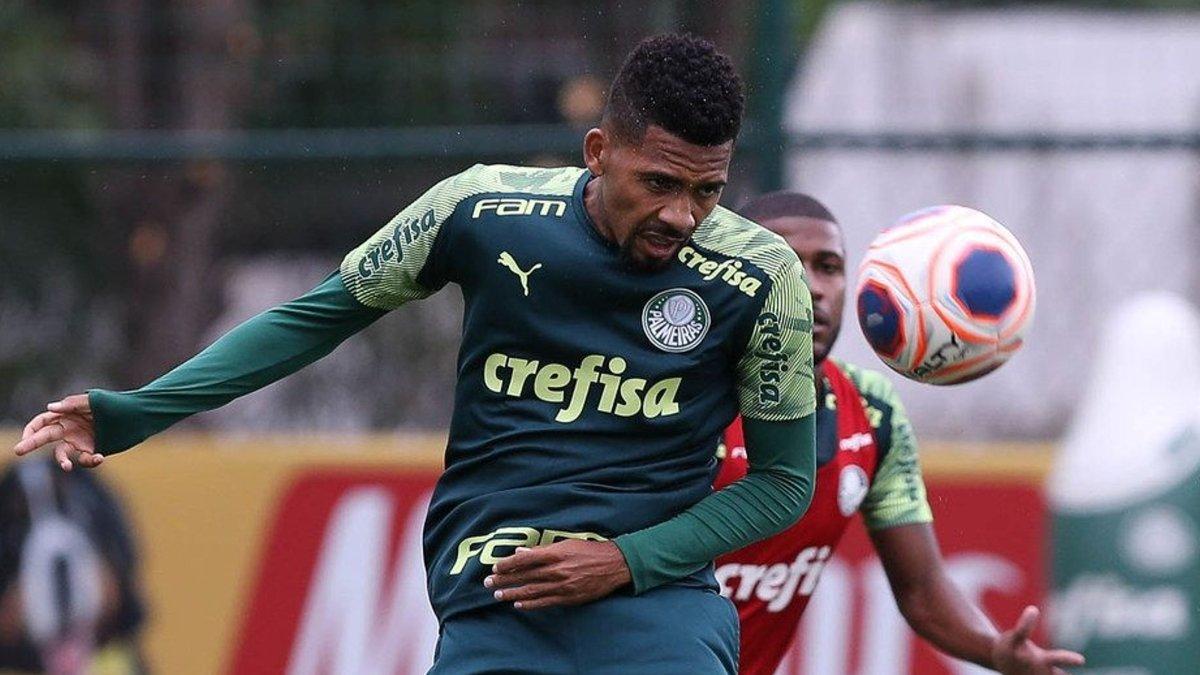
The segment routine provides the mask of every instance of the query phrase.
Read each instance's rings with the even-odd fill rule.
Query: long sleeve
[[[127,449],[190,415],[222,406],[236,398],[261,388],[296,371],[328,354],[348,337],[362,330],[383,315],[386,311],[365,306],[347,291],[339,275],[334,274],[304,296],[259,314],[233,329],[197,355],[150,383],[136,390],[120,392],[97,389],[88,391],[95,422],[97,451],[109,454]]]
[[[771,288],[755,320],[748,344],[739,362],[738,395],[745,433],[749,467],[747,475],[719,492],[710,495],[668,521],[615,539],[628,563],[637,593],[695,572],[715,558],[772,535],[797,522],[807,509],[813,493],[815,472],[815,392],[813,376],[811,297],[799,262],[791,251],[784,249],[791,259],[772,276]]]
[[[798,420],[787,422],[770,422],[746,419],[744,425],[749,468],[747,475],[726,488],[707,497],[677,516],[661,524],[616,538],[615,542],[625,557],[638,593],[692,573],[717,557],[779,532],[796,522],[807,509],[813,494],[815,470],[815,414],[810,414]]]
[[[260,314],[232,330],[199,354],[139,390],[120,392],[92,389],[88,395],[96,424],[96,448],[103,454],[123,451],[190,415],[218,407],[284,377],[325,356],[351,335],[362,330],[388,311],[414,300],[426,297],[447,284],[446,269],[448,258],[443,234],[458,202],[470,191],[477,166],[432,186],[343,259],[338,271],[306,295]]]

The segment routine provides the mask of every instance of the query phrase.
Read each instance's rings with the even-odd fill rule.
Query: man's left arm
[[[602,597],[631,581],[637,594],[696,572],[717,557],[784,530],[804,514],[812,497],[815,472],[815,396],[812,359],[811,300],[799,261],[793,257],[773,277],[771,287],[756,315],[754,327],[737,368],[739,404],[743,419],[749,465],[748,475],[664,522],[605,542],[566,541],[535,549],[522,549],[497,563],[485,583],[501,601],[513,601],[520,610],[581,603]]]
[[[1004,673],[1058,674],[1061,668],[1082,665],[1083,657],[1070,651],[1041,649],[1029,638],[1039,617],[1036,607],[1027,607],[1014,629],[1001,633],[981,610],[965,596],[949,577],[935,537],[916,450],[916,442],[902,406],[889,386],[884,391],[883,433],[877,433],[877,437],[886,441],[883,457],[862,511],[874,544],[890,583],[899,609],[913,631],[946,654]]]

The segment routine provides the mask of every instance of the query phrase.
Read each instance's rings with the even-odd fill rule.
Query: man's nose
[[[658,215],[661,222],[671,227],[674,235],[681,238],[689,235],[695,228],[696,223],[692,213],[690,202],[685,196],[672,200],[661,209]]]
[[[806,267],[805,269],[811,297],[815,301],[823,299],[825,292],[823,284],[815,280],[815,276],[810,268]]]

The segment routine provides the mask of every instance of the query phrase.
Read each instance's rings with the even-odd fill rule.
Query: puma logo
[[[497,262],[512,271],[519,279],[525,296],[529,296],[528,278],[533,272],[542,267],[542,263],[536,263],[527,271],[522,271],[511,254],[506,251],[502,251],[499,256]]]

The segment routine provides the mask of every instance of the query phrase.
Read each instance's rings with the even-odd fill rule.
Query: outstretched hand
[[[571,539],[535,548],[519,547],[513,555],[502,559],[494,565],[492,574],[484,579],[485,588],[493,589],[496,600],[514,603],[515,608],[525,610],[581,604],[602,598],[631,581],[630,570],[619,548],[611,541],[588,541]]]
[[[1032,606],[1026,607],[1014,628],[1001,634],[997,639],[993,647],[993,660],[996,670],[1005,675],[1065,675],[1064,667],[1075,667],[1084,665],[1084,656],[1068,650],[1050,650],[1039,647],[1030,638],[1040,616],[1039,608]]]
[[[87,394],[77,394],[49,404],[46,411],[36,416],[24,427],[21,441],[14,446],[14,451],[19,457],[31,453],[45,446],[54,444],[54,455],[57,462],[64,471],[70,471],[75,464],[89,469],[98,466],[103,462],[104,457],[96,452],[94,422]]]

